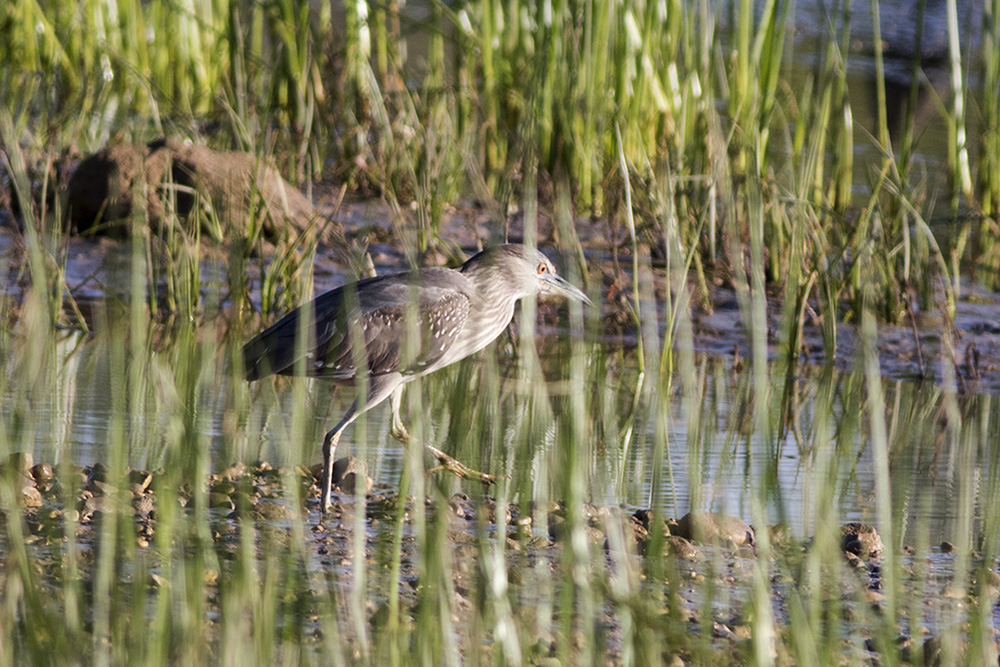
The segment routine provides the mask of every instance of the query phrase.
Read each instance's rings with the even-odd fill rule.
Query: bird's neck
[[[473,338],[474,350],[482,349],[503,332],[511,322],[516,304],[516,299],[505,297],[498,298],[484,293],[483,298],[477,299],[473,306],[474,312],[470,314],[470,320],[477,322],[488,323],[487,326],[478,327]]]

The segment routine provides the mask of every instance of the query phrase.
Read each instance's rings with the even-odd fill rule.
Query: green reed
[[[872,645],[887,664],[903,661],[902,635],[919,649],[922,617],[951,660],[993,662],[991,573],[1000,531],[996,404],[986,396],[957,394],[946,362],[943,387],[882,380],[875,343],[880,322],[901,320],[912,299],[953,315],[964,253],[937,244],[907,159],[895,158],[881,128],[875,140],[857,134],[846,88],[850,25],[833,30],[805,87],[787,83],[789,4],[737,4],[731,34],[722,36],[710,4],[565,2],[476,3],[457,9],[433,4],[429,61],[419,76],[400,48],[399,7],[348,3],[342,20],[293,2],[258,5],[133,3],[82,3],[79,18],[46,4],[18,2],[2,22],[3,169],[20,206],[26,260],[4,259],[2,275],[24,275],[25,294],[2,329],[0,455],[35,449],[53,457],[66,498],[82,485],[75,467],[93,385],[108,399],[102,458],[111,486],[90,539],[76,541],[81,516],[65,506],[38,535],[18,505],[20,488],[8,477],[1,484],[0,663],[526,664],[552,658],[563,664],[661,664],[672,659],[733,664],[868,662]],[[226,227],[208,219],[153,240],[141,214],[132,220],[126,309],[100,308],[86,320],[94,333],[70,346],[55,328],[66,320],[65,243],[46,156],[72,142],[94,149],[137,113],[159,130],[217,114],[230,120],[219,141],[276,157],[287,175],[334,178],[383,195],[394,209],[402,246],[414,263],[440,239],[444,207],[475,186],[502,226],[515,208],[525,212],[525,237],[536,242],[538,214],[553,214],[559,242],[590,284],[602,278],[575,236],[574,214],[606,213],[610,236],[622,220],[628,239],[617,279],[633,309],[637,350],[607,347],[597,313],[569,310],[564,342],[533,338],[534,308],[525,307],[520,338],[504,337],[485,354],[409,387],[405,412],[414,435],[504,477],[487,502],[480,489],[448,478],[425,478],[419,448],[387,443],[385,410],[375,410],[348,432],[342,449],[368,460],[391,507],[361,496],[344,503],[345,540],[326,544],[312,530],[319,517],[295,467],[316,463],[323,431],[349,401],[306,379],[246,386],[235,371],[251,317],[218,322],[213,282],[202,282],[202,230]],[[311,295],[315,236],[287,238],[267,253],[256,216],[230,248],[226,288],[239,308],[247,304],[248,269],[259,267],[260,307],[268,320]],[[730,558],[716,549],[699,565],[669,555],[658,519],[681,515],[690,506],[738,515],[756,525],[759,551],[732,576]],[[714,268],[724,268],[738,296],[747,370],[694,354],[693,304],[710,302]],[[207,476],[239,460],[267,458],[283,469],[278,499],[293,509],[290,519],[264,521],[241,494],[231,515],[213,508]],[[876,596],[869,576],[842,558],[839,529],[849,511],[876,525],[886,543]],[[136,540],[125,467],[156,469],[156,530],[148,548]],[[644,555],[637,555],[628,512],[601,518],[603,539],[592,543],[586,504],[652,509],[654,527]],[[929,567],[933,506],[958,507],[946,537],[957,546],[952,560]],[[863,197],[853,195],[854,148],[874,140],[884,156]],[[854,369],[835,365],[844,306],[863,334]],[[470,539],[454,537],[449,496],[467,492],[476,513]],[[817,315],[827,364],[813,369],[800,363],[812,310]],[[549,502],[563,502],[564,539],[524,555],[549,536]],[[716,622],[747,629],[747,639],[729,644],[712,636]],[[785,497],[789,457],[802,477],[801,499]],[[162,307],[180,314],[166,330],[149,324]],[[960,135],[962,83],[948,117]],[[336,20],[343,21],[343,42],[329,49]],[[795,524],[789,547],[775,521]],[[381,459],[393,451],[406,462],[394,469]],[[781,354],[768,357],[772,323]],[[767,303],[769,283],[779,285],[780,302]],[[517,528],[507,522],[505,507],[519,508]],[[44,126],[45,147],[30,140]],[[960,605],[970,625],[953,621]]]
[[[729,363],[697,358],[686,345],[676,352],[680,380],[654,376],[640,393],[638,414],[596,409],[594,386],[607,392],[603,400],[627,401],[637,370],[633,353],[609,350],[581,338],[582,312],[569,314],[574,338],[554,345],[526,334],[518,351],[520,373],[503,370],[513,359],[504,340],[487,354],[409,387],[406,414],[415,437],[440,444],[472,464],[510,475],[493,494],[498,514],[490,518],[478,490],[448,478],[424,478],[418,447],[409,448],[399,485],[410,491],[380,525],[356,524],[350,504],[345,517],[359,536],[373,530],[373,555],[356,560],[367,540],[347,542],[351,552],[317,551],[315,501],[303,501],[295,465],[315,462],[329,393],[303,380],[245,388],[227,362],[243,336],[218,331],[211,322],[180,322],[154,345],[146,307],[146,251],[138,235],[133,242],[133,297],[125,314],[110,309],[74,356],[53,348],[50,324],[37,305],[21,309],[22,327],[2,356],[5,364],[30,364],[3,376],[5,397],[63,394],[70,428],[58,441],[67,488],[73,488],[74,426],[87,417],[70,382],[106,387],[110,401],[105,460],[111,487],[91,541],[54,540],[49,548],[64,565],[57,573],[25,566],[38,558],[8,481],[3,486],[6,611],[9,663],[46,656],[53,662],[89,661],[210,664],[253,661],[353,664],[451,664],[476,655],[478,661],[522,662],[552,654],[565,663],[657,663],[674,655],[725,662],[861,660],[869,633],[883,658],[892,662],[898,633],[896,609],[919,608],[930,571],[904,567],[901,546],[928,527],[921,510],[939,490],[925,483],[923,471],[942,445],[957,465],[946,481],[962,510],[949,537],[963,554],[980,549],[981,560],[956,558],[949,584],[965,591],[971,571],[984,575],[996,550],[995,459],[983,445],[996,433],[995,408],[987,398],[963,405],[951,390],[882,381],[870,342],[858,354],[865,373],[797,367],[806,378],[779,395],[781,367],[760,356],[766,329],[749,325],[752,370],[735,374]],[[729,568],[726,555],[711,551],[705,565],[693,565],[656,551],[637,557],[627,521],[603,520],[606,544],[590,542],[584,502],[608,503],[606,481],[628,480],[610,496],[675,517],[689,503],[751,518],[758,528],[758,553],[734,584],[719,579]],[[205,434],[205,418],[245,424],[229,437],[246,438],[251,459],[270,441],[286,470],[282,495],[295,511],[284,524],[257,519],[250,504],[240,504],[229,518],[210,508],[206,477],[230,463]],[[881,571],[881,612],[869,611],[864,575],[846,566],[840,553],[841,509],[859,497],[887,543]],[[525,562],[526,542],[548,532],[544,510],[526,534],[507,542],[503,507],[550,500],[565,502],[566,539]],[[137,546],[124,478],[126,464],[158,469],[156,532],[150,547]],[[26,399],[14,399],[0,434],[7,452],[45,436],[50,426]],[[469,492],[480,512],[472,540],[455,544],[446,498],[458,489]],[[363,437],[389,451],[402,445],[384,444],[386,412],[376,409],[343,441],[363,451]],[[783,498],[779,463],[797,450],[805,497],[801,507]],[[748,644],[732,653],[711,639],[718,608],[726,621],[750,628]],[[758,253],[747,270],[747,319],[761,317],[764,261]],[[783,515],[811,540],[780,547],[767,526]],[[636,442],[618,457],[622,431],[635,419]],[[681,599],[695,590],[698,614],[692,627]],[[956,646],[965,642],[966,634],[939,628],[934,634]],[[739,500],[721,502],[732,478],[742,479]],[[973,607],[977,628],[990,621],[987,604]],[[975,631],[973,649],[985,651],[992,635]],[[76,528],[70,512],[49,540]],[[866,340],[872,342],[876,320],[868,310]],[[355,580],[360,582],[361,605],[350,601]],[[398,590],[394,615],[381,611]],[[649,337],[649,357],[659,357],[656,337]],[[795,328],[794,317],[783,317],[782,333]],[[776,614],[772,586],[783,588]],[[761,203],[749,201],[747,210],[759,217]],[[874,488],[867,485],[869,464],[876,470]],[[67,639],[44,643],[40,632]],[[741,452],[763,454],[761,459],[743,460]],[[456,562],[456,547],[471,558]],[[982,530],[971,520],[981,511]]]
[[[228,116],[230,141],[249,150],[275,152],[279,163],[297,181],[325,176],[383,195],[399,209],[400,231],[416,228],[418,250],[441,245],[440,224],[444,209],[471,186],[503,220],[522,192],[524,175],[537,169],[543,185],[565,176],[573,186],[576,210],[615,213],[621,181],[607,176],[619,170],[618,127],[627,162],[652,165],[653,179],[675,178],[680,238],[698,268],[725,260],[719,239],[718,182],[714,170],[722,154],[734,157],[731,177],[743,180],[751,165],[777,186],[765,193],[767,207],[775,206],[787,192],[808,197],[831,245],[816,249],[823,264],[839,264],[873,238],[892,259],[882,273],[889,302],[902,302],[891,284],[910,283],[927,301],[937,277],[911,273],[926,257],[914,256],[906,213],[887,205],[880,235],[866,234],[864,202],[853,195],[856,129],[845,85],[850,56],[849,2],[837,4],[817,69],[804,86],[789,86],[787,71],[798,56],[786,42],[786,28],[795,18],[788,3],[767,3],[755,14],[748,3],[733,3],[731,34],[721,35],[713,7],[670,2],[620,6],[612,3],[474,4],[457,11],[432,3],[429,23],[420,25],[428,39],[428,61],[412,62],[405,45],[415,27],[397,5],[346,4],[342,15],[290,1],[254,5],[124,3],[111,8],[95,0],[73,15],[46,4],[18,3],[6,22],[9,70],[2,90],[19,123],[45,112],[60,120],[73,107],[85,112],[50,140],[57,146],[73,141],[95,149],[129,113],[150,114],[160,128],[162,116]],[[768,222],[765,234],[771,279],[780,277],[794,230]],[[913,105],[909,107],[895,189],[917,199],[923,194],[910,169]],[[946,115],[956,137],[962,134],[964,88],[954,61],[954,105]],[[989,257],[988,234],[982,245],[958,245],[956,261]],[[892,161],[882,105],[874,139],[886,160]],[[637,200],[638,226],[661,236],[655,214]],[[31,74],[55,82],[54,104],[47,105]],[[956,176],[954,192],[975,198],[965,179]],[[903,309],[891,305],[884,315],[897,320]],[[885,165],[873,188],[893,170]],[[102,123],[87,122],[86,115],[103,117]],[[722,214],[743,216],[739,208]]]
[[[997,62],[997,55],[1000,51],[1000,5],[994,2],[984,4],[983,27],[983,95],[982,110],[984,118],[984,129],[979,158],[978,180],[982,193],[982,202],[984,217],[979,226],[979,241],[976,260],[979,265],[976,277],[992,287],[996,284],[994,278],[1000,268],[1000,250],[996,241],[1000,231],[997,220],[1000,209],[1000,180],[997,155],[1000,148],[1000,115],[996,102],[1000,97],[1000,66]]]

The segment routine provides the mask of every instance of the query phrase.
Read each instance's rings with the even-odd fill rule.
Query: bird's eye
[[[548,271],[547,266],[544,264],[539,264],[537,270],[538,275],[544,274]]]

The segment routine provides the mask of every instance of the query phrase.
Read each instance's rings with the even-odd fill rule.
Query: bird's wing
[[[251,381],[273,374],[295,374],[297,363],[304,358],[307,366],[311,357],[315,357],[318,343],[329,344],[329,338],[338,331],[347,330],[344,326],[338,326],[333,322],[324,323],[325,318],[334,318],[344,321],[343,308],[344,296],[342,287],[326,293],[290,312],[244,345],[242,350],[246,379]],[[299,340],[300,326],[310,318],[318,323],[314,330],[314,334],[304,341]],[[320,341],[318,334],[328,330],[324,340]]]
[[[359,310],[354,313],[350,326],[355,327],[353,336],[360,336],[364,343],[369,373],[374,376],[397,372],[405,374],[417,373],[433,365],[450,349],[461,333],[468,317],[470,302],[468,293],[452,284],[439,285],[410,281],[392,281],[374,285],[362,291]],[[319,353],[310,374],[335,380],[353,379],[356,373],[350,328],[343,327],[348,335],[325,331],[317,337],[327,338],[325,343],[317,346]],[[411,325],[411,315],[418,315],[417,324]]]
[[[443,269],[425,269],[418,272],[370,279],[336,289],[293,311],[249,342],[243,350],[247,379],[252,380],[271,374],[303,374],[344,382],[351,382],[357,374],[352,342],[357,336],[364,344],[370,374],[377,375],[394,372],[413,373],[432,365],[447,352],[461,333],[467,319],[470,306],[471,284],[458,273]],[[303,346],[297,339],[300,324],[306,320],[308,313],[315,320],[314,335],[304,344],[304,355],[297,353]],[[406,320],[412,311],[421,315],[415,330],[418,336],[411,350],[406,342],[412,331]]]

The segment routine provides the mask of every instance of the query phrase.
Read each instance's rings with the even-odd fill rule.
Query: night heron
[[[560,277],[545,254],[522,245],[512,244],[485,249],[456,269],[430,268],[367,279],[329,291],[290,313],[245,345],[243,355],[247,380],[252,381],[271,374],[305,375],[328,380],[340,385],[367,385],[367,392],[361,409],[357,398],[337,425],[324,436],[321,510],[329,508],[335,448],[345,428],[364,412],[389,398],[392,412],[392,435],[405,443],[409,437],[399,415],[402,390],[406,383],[468,357],[492,342],[511,322],[517,300],[550,291],[590,304],[585,294]],[[475,472],[436,449],[428,447],[448,469],[462,477],[493,481],[491,476]],[[312,330],[300,333],[300,322],[313,321]],[[357,371],[360,363],[367,365],[367,373]],[[363,343],[363,350],[355,349],[355,343]]]

